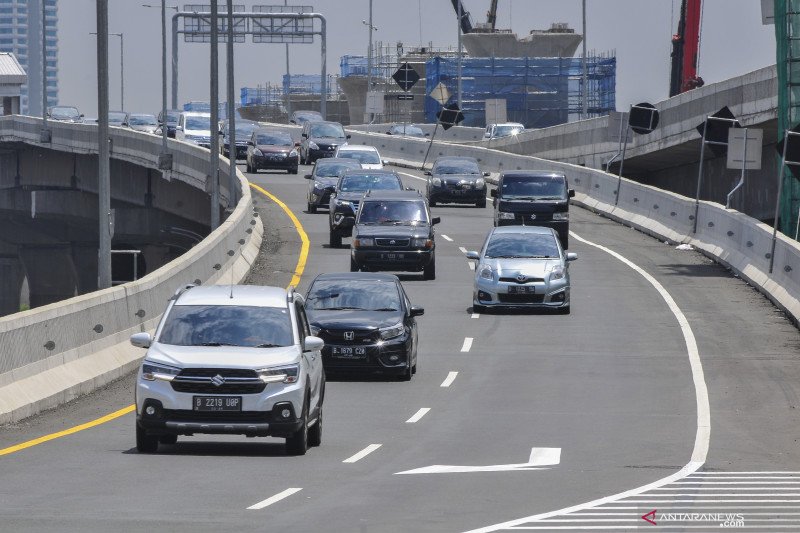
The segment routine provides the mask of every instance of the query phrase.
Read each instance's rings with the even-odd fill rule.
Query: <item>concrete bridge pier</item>
[[[20,247],[20,256],[24,265],[30,293],[30,308],[38,307],[63,300],[75,296],[78,283],[78,278],[72,254],[72,246],[68,244],[49,244],[45,245],[27,245]]]
[[[98,286],[98,245],[95,243],[72,243],[71,250],[71,255],[76,276],[77,288],[78,294],[85,294],[97,290]]]
[[[0,316],[18,312],[20,309],[20,297],[24,276],[24,269],[22,263],[17,255],[5,255],[0,255]]]

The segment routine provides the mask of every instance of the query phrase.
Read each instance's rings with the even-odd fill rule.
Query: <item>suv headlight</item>
[[[475,188],[483,188],[485,185],[485,180],[482,178],[478,178],[475,182]]]
[[[489,266],[487,265],[483,265],[479,270],[479,277],[484,279],[491,280],[493,279],[493,269]]]
[[[153,381],[157,379],[165,381],[171,381],[178,375],[181,370],[180,368],[173,367],[145,360],[142,365],[142,379],[149,381]]]
[[[353,245],[355,248],[366,247],[370,247],[374,246],[374,238],[358,238],[353,240]]]
[[[287,365],[265,368],[257,370],[260,379],[266,383],[277,383],[281,382],[286,383],[295,383],[298,381],[299,371],[299,364],[290,364],[292,365]]]
[[[501,219],[513,219],[515,218],[515,214],[510,212],[498,212],[498,218]]]
[[[551,274],[550,278],[552,282],[552,280],[556,280],[563,279],[565,276],[565,269],[562,265],[557,265],[551,269]]]
[[[389,327],[380,329],[380,334],[381,338],[385,340],[397,337],[401,335],[405,332],[405,326],[403,322],[401,322]]]
[[[421,237],[419,238],[413,238],[411,241],[411,245],[412,247],[429,249],[433,247],[433,240],[426,237]]]
[[[256,157],[261,157],[263,156],[263,152],[259,149],[258,150],[257,148],[253,150],[253,155],[258,156]]]
[[[308,148],[311,149],[315,150],[319,149],[318,145],[314,142],[313,141],[309,141],[308,144]]]
[[[437,177],[435,177],[431,180],[433,185],[437,187],[441,186],[441,179]]]
[[[554,212],[553,215],[552,219],[555,221],[560,221],[569,220],[569,213],[567,212]]]

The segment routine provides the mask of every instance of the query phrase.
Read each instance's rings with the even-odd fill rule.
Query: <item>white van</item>
[[[187,142],[192,142],[206,148],[210,147],[211,114],[202,112],[181,112],[176,129],[175,138]]]

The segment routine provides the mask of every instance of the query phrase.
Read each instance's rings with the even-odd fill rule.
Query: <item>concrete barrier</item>
[[[28,311],[0,317],[0,424],[13,422],[56,406],[95,389],[135,369],[144,353],[129,346],[128,338],[132,333],[154,329],[168,301],[178,287],[191,283],[222,283],[239,282],[246,276],[255,260],[262,240],[263,226],[254,209],[247,180],[237,171],[240,199],[235,208],[219,227],[185,254],[137,281],[80,296]],[[112,157],[121,157],[155,168],[160,147],[160,138],[115,128],[111,133]],[[172,142],[169,147],[176,157],[171,179],[183,180],[205,190],[208,151],[186,143]],[[70,150],[96,151],[96,128],[79,125],[53,124],[53,145]],[[0,133],[3,137],[38,144],[41,122],[29,117],[0,118]],[[221,159],[221,174],[227,175],[227,159]]]

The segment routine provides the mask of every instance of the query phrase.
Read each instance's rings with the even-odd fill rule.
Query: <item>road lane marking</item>
[[[421,177],[405,172],[397,171],[398,174],[404,175],[412,178],[415,179],[426,182],[428,181],[426,177]]]
[[[467,249],[464,247],[459,247],[459,250],[464,254],[468,253],[467,252]]]
[[[341,462],[345,463],[354,463],[365,457],[378,449],[383,445],[380,444],[371,444],[359,452]]]
[[[251,506],[246,509],[249,510],[257,510],[262,509],[280,501],[302,490],[302,488],[289,488],[273,496]]]
[[[86,423],[75,426],[65,430],[53,433],[15,445],[0,450],[0,456],[6,455],[50,441],[76,433],[105,423],[135,411],[135,405],[130,405],[121,409]]]
[[[478,319],[480,316],[480,314],[478,313],[472,313],[471,318],[474,319]]]
[[[250,182],[250,187],[256,190],[269,198],[282,208],[292,222],[302,241],[301,249],[295,269],[294,274],[289,285],[297,287],[306,266],[310,247],[310,241],[307,234],[299,220],[290,208],[282,201],[274,195],[258,185]]]
[[[468,268],[472,271],[476,270],[475,269],[475,263],[471,261],[468,261],[467,264],[468,264]]]
[[[442,237],[443,238],[447,241],[449,242],[453,242],[453,239],[448,236],[443,234]]]
[[[431,409],[432,408],[420,408],[413,416],[406,421],[406,423],[412,424],[417,422],[427,414]]]
[[[450,371],[444,381],[441,383],[440,387],[450,387],[450,386],[455,380],[459,372],[455,371]]]
[[[473,342],[473,338],[467,336],[464,340],[461,350],[461,352],[469,352],[471,348]]]
[[[549,467],[560,465],[561,452],[561,448],[538,448],[532,447],[528,463],[480,466],[444,465],[435,465],[395,473],[396,475],[413,474],[463,473],[486,472],[516,471],[549,469]]]
[[[617,502],[623,499],[641,495],[647,491],[664,486],[675,481],[684,479],[697,472],[704,464],[707,458],[710,439],[710,410],[707,386],[705,380],[696,340],[688,320],[675,301],[661,283],[646,271],[623,256],[607,247],[589,241],[570,231],[570,235],[576,240],[605,252],[631,268],[647,280],[659,294],[665,302],[680,326],[687,352],[691,369],[696,401],[696,432],[692,454],[689,462],[676,473],[642,486],[622,492],[573,506],[492,525],[472,530],[466,533],[488,533],[506,529],[533,529],[533,527],[524,527],[523,524],[541,522],[546,519],[598,507],[605,504]]]

